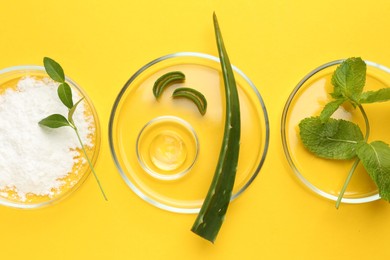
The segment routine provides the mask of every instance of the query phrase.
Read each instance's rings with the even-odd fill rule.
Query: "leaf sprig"
[[[67,118],[60,114],[53,114],[39,121],[39,125],[51,128],[56,128],[68,126],[74,129],[80,144],[85,157],[87,160],[91,170],[98,184],[103,196],[106,201],[107,198],[98,177],[90,160],[87,154],[86,150],[82,141],[78,130],[74,122],[73,117],[75,111],[78,105],[83,101],[84,97],[83,97],[75,103],[73,103],[72,91],[70,86],[65,80],[65,76],[64,72],[62,68],[57,62],[50,58],[46,57],[43,60],[45,69],[50,78],[59,83],[58,89],[57,90],[58,96],[61,101],[68,109],[68,113]]]
[[[322,158],[339,160],[352,159],[356,159],[347,177],[336,202],[336,209],[340,204],[345,191],[358,164],[361,161],[365,169],[377,186],[382,199],[390,201],[390,146],[382,141],[368,142],[370,130],[369,121],[362,104],[390,101],[390,88],[385,88],[374,91],[363,92],[366,80],[366,63],[360,58],[349,58],[341,63],[334,72],[331,82],[334,87],[333,93],[330,94],[334,99],[325,105],[319,116],[306,118],[299,123],[300,135],[302,141],[304,145],[309,151]],[[345,102],[349,102],[353,107],[358,108],[361,112],[365,121],[366,127],[366,132],[364,138],[360,127],[352,122],[341,119],[335,119],[331,118],[335,111]]]

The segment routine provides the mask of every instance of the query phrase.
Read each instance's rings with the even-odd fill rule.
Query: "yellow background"
[[[296,83],[312,69],[328,61],[357,55],[390,67],[390,2],[386,0],[330,0],[326,1],[298,0],[261,1],[247,0],[209,0],[123,1],[77,0],[38,1],[0,0],[0,68],[24,64],[41,64],[44,56],[52,57],[61,63],[67,74],[85,89],[96,106],[102,124],[102,149],[96,168],[110,201],[103,200],[94,179],[90,177],[85,184],[70,197],[56,205],[38,210],[20,210],[0,207],[0,259],[273,259],[389,259],[390,205],[382,201],[358,205],[344,205],[337,211],[333,203],[315,195],[301,185],[290,170],[282,150],[280,134],[280,118],[285,101]],[[217,13],[231,61],[248,75],[257,86],[265,100],[270,118],[271,136],[267,159],[258,177],[246,192],[230,206],[227,218],[214,246],[189,232],[196,215],[180,215],[157,209],[140,199],[127,187],[115,168],[108,146],[108,121],[113,102],[125,82],[136,70],[151,60],[171,52],[192,51],[217,55],[212,22],[212,11]]]

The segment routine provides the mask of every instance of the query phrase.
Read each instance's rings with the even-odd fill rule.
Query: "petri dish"
[[[224,87],[218,58],[206,54],[190,52],[182,52],[167,55],[154,60],[139,69],[126,83],[115,100],[109,122],[109,140],[111,152],[119,173],[132,191],[145,201],[159,208],[176,213],[198,213],[209,188],[217,164],[222,141],[224,126]],[[239,162],[232,200],[239,196],[252,182],[260,171],[266,156],[269,140],[269,128],[267,111],[262,98],[256,87],[244,73],[234,66],[234,71],[239,92],[241,115],[241,140]],[[190,100],[172,98],[173,91],[179,87],[189,87],[198,90],[206,97],[208,104],[207,112],[203,117]],[[153,84],[160,76],[173,71],[182,71],[186,78],[184,82],[174,84],[165,89],[161,96],[157,99],[153,95]],[[165,145],[157,152],[156,148],[161,142]],[[153,137],[144,138],[144,131]],[[152,156],[158,158],[157,163],[153,161]]]
[[[70,167],[69,172],[64,172],[62,177],[56,180],[61,184],[51,188],[50,192],[37,194],[33,192],[22,194],[13,186],[4,186],[3,179],[1,180],[0,197],[0,205],[25,209],[33,209],[51,205],[62,200],[79,188],[86,179],[91,171],[89,165],[85,159],[81,149],[76,148],[72,148],[71,154],[74,156],[74,163]],[[76,110],[74,119],[76,123],[87,124],[86,127],[85,135],[80,131],[81,138],[86,138],[85,149],[93,165],[96,163],[99,153],[101,142],[101,132],[98,116],[92,102],[84,90],[78,84],[68,77],[65,78],[72,90],[74,98],[79,97],[84,97],[84,99],[79,105]],[[35,80],[46,80],[48,77],[43,66],[25,65],[11,67],[0,70],[0,96],[5,94],[10,91],[17,95],[20,90],[16,87],[19,81],[26,78],[31,78]],[[32,182],[31,185],[39,185],[33,182],[43,183],[42,171],[37,171],[34,180],[25,180],[18,178],[19,182]],[[55,136],[57,129],[44,129],[38,126],[38,119],[31,128],[38,128],[37,131],[50,132]],[[34,157],[37,161],[54,160],[56,151],[54,149],[50,159],[42,156],[37,153]],[[8,170],[7,174],[14,175],[10,178],[16,179],[14,172]],[[31,108],[27,108],[18,107],[23,111],[27,111]],[[23,120],[22,118],[15,117],[14,121]],[[7,146],[11,154],[13,147]],[[73,131],[72,137],[77,138]],[[53,114],[61,112],[53,111]],[[42,118],[48,116],[42,114]],[[3,174],[7,171],[3,168]],[[54,136],[53,142],[57,141]],[[33,142],[34,148],[37,144]],[[36,101],[40,103],[45,101]],[[58,162],[60,165],[64,162]],[[32,169],[37,169],[33,166]],[[23,175],[23,172],[18,174]],[[77,118],[84,118],[80,120]]]
[[[329,160],[319,158],[307,151],[300,142],[298,124],[302,119],[312,116],[318,116],[324,105],[331,100],[330,94],[333,90],[331,79],[333,73],[337,67],[343,60],[336,60],[320,66],[309,73],[297,84],[288,98],[283,111],[281,122],[281,135],[284,152],[291,169],[304,186],[315,193],[330,200],[336,201],[354,160]],[[380,199],[377,188],[360,163],[353,176],[342,199],[343,203],[356,204],[370,202]],[[388,133],[390,129],[390,125],[383,112],[390,110],[388,102],[383,103],[365,104],[364,108],[370,121],[370,135],[368,141],[381,140],[388,142]],[[382,65],[369,61],[365,61],[367,65],[367,73],[364,91],[377,90],[381,88],[390,87],[390,69]],[[358,124],[362,130],[364,135],[366,130],[363,117],[358,110],[347,104],[339,108],[332,117],[348,120]]]

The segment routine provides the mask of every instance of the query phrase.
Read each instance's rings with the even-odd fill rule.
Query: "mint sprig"
[[[382,199],[390,201],[390,146],[382,141],[368,142],[370,130],[369,121],[362,104],[366,104],[380,102],[384,102],[390,100],[390,88],[385,88],[374,91],[363,92],[366,81],[366,63],[360,58],[349,58],[341,63],[332,75],[333,93],[330,94],[334,99],[325,105],[319,116],[306,118],[299,123],[300,137],[304,146],[311,152],[320,158],[343,160],[356,159],[339,194],[336,204],[337,209],[340,204],[345,191],[359,162],[361,161],[365,169],[377,186]],[[330,118],[344,102],[349,102],[354,108],[358,108],[362,114],[366,125],[366,132],[364,138],[362,131],[358,125],[346,120]]]
[[[39,125],[51,128],[57,128],[67,126],[71,127],[75,131],[85,157],[96,180],[98,184],[103,196],[106,201],[107,198],[97,175],[95,171],[91,161],[88,156],[86,150],[82,141],[78,130],[74,122],[73,117],[75,111],[78,105],[83,101],[84,97],[74,104],[73,102],[72,91],[69,85],[65,81],[65,76],[64,71],[60,65],[55,61],[51,58],[45,57],[43,61],[45,69],[50,78],[59,83],[58,89],[57,90],[58,96],[61,101],[68,109],[68,113],[67,118],[62,115],[58,114],[53,114],[39,121]]]

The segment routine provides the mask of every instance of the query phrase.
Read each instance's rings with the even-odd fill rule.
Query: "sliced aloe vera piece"
[[[207,108],[207,101],[203,94],[196,90],[191,88],[178,88],[173,92],[172,97],[177,98],[186,98],[194,102],[198,109],[203,116],[206,112]]]
[[[168,73],[167,73],[158,78],[154,84],[153,89],[153,93],[156,99],[158,99],[161,95],[165,88],[175,83],[179,83],[184,81],[185,80],[185,76],[182,72],[178,71],[173,71]]]

